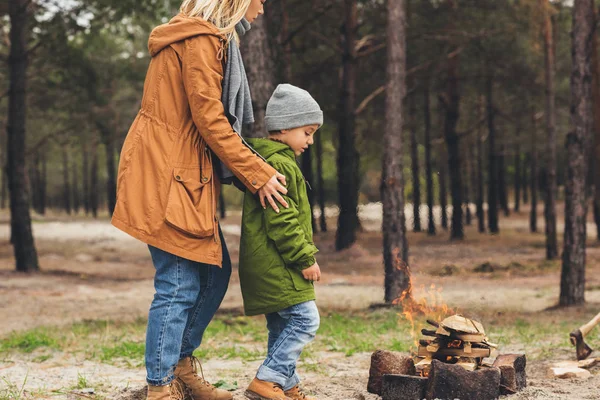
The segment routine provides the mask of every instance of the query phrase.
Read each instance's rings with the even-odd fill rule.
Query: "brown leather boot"
[[[255,377],[246,390],[245,395],[248,399],[253,400],[292,400],[285,395],[283,389],[277,384],[272,382],[262,381]]]
[[[147,400],[184,400],[184,385],[180,380],[176,378],[170,384],[162,386],[158,386],[148,385]]]
[[[192,398],[195,400],[232,400],[233,398],[232,394],[225,390],[216,388],[205,380],[200,362],[196,357],[192,356],[180,360],[177,365],[174,374],[182,381],[186,388],[190,390]],[[200,370],[200,375],[198,375],[198,370]]]
[[[316,398],[308,396],[300,389],[298,385],[284,392],[287,397],[294,400],[317,400]]]

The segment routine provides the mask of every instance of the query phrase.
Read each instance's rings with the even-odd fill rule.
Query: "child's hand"
[[[308,268],[303,270],[302,273],[304,278],[310,281],[319,281],[321,277],[321,273],[320,268],[317,262],[315,262],[312,266]]]

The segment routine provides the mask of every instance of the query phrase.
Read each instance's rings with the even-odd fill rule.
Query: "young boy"
[[[296,363],[304,346],[313,340],[320,323],[313,283],[320,280],[321,272],[314,256],[318,250],[313,243],[310,205],[308,201],[305,180],[295,158],[304,152],[313,142],[313,136],[323,122],[323,114],[319,106],[308,92],[288,84],[281,84],[275,90],[267,105],[265,119],[269,137],[265,139],[248,139],[250,145],[276,169],[286,177],[287,194],[282,196],[290,207],[274,210],[270,207],[264,208],[256,197],[246,191],[243,210],[239,273],[246,315],[266,314],[268,332],[268,355],[244,394],[251,400],[263,400],[313,399],[307,396],[297,387],[300,380],[296,372]]]

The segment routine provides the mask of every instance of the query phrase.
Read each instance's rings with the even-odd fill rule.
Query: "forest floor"
[[[143,398],[145,371],[143,367],[145,318],[153,295],[153,269],[146,246],[113,228],[108,221],[58,215],[35,218],[34,231],[42,272],[31,275],[15,273],[6,212],[0,216],[0,399],[17,398]],[[490,339],[500,345],[500,353],[527,353],[528,388],[509,399],[600,399],[600,368],[592,369],[592,377],[585,381],[549,378],[548,368],[552,362],[575,359],[575,352],[568,340],[568,333],[593,317],[600,309],[600,246],[595,239],[595,230],[590,223],[585,307],[553,309],[558,300],[561,260],[546,261],[542,216],[539,220],[540,233],[530,234],[528,228],[528,209],[500,219],[500,235],[478,234],[475,225],[467,227],[464,242],[450,242],[448,233],[439,229],[437,236],[409,232],[410,260],[415,298],[445,306],[482,322]],[[298,366],[305,389],[320,399],[378,399],[365,391],[371,353],[380,348],[408,353],[415,348],[412,333],[419,332],[427,316],[417,316],[414,329],[399,309],[369,308],[383,300],[383,274],[379,209],[377,204],[361,209],[363,229],[355,246],[342,252],[333,251],[335,219],[329,217],[330,232],[316,234],[315,241],[321,251],[317,256],[324,275],[316,290],[323,321],[316,340],[306,349]],[[259,366],[267,344],[263,317],[243,317],[241,310],[241,295],[235,266],[229,291],[197,354],[202,360],[207,379],[234,390],[235,399],[244,399],[243,391]],[[232,213],[221,224],[235,265],[238,256],[240,213]],[[600,348],[600,326],[586,339],[592,348]]]

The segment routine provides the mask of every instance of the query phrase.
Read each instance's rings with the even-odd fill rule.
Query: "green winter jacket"
[[[315,254],[318,250],[313,243],[311,213],[304,178],[296,162],[294,154],[290,147],[284,144],[267,139],[247,139],[251,146],[266,159],[269,164],[286,177],[287,195],[283,196],[289,205],[287,209],[280,206],[280,212],[276,213],[270,206],[263,209],[257,196],[246,191],[244,201],[239,262],[239,274],[246,315],[266,314],[279,311],[294,305],[315,299],[314,284],[304,278],[301,271],[315,264]]]

